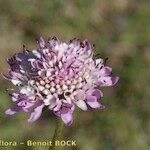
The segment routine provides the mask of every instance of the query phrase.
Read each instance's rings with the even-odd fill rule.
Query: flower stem
[[[56,119],[56,126],[54,134],[52,141],[52,146],[48,149],[51,150],[61,150],[61,146],[56,146],[55,143],[56,140],[60,141],[62,137],[63,121],[59,119]]]

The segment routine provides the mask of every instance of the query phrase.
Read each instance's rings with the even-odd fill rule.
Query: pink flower
[[[103,93],[97,87],[110,86],[114,85],[119,81],[119,77],[112,75],[112,69],[104,64],[104,61],[101,59],[93,59],[93,47],[87,40],[83,41],[78,40],[74,39],[66,43],[61,41],[54,37],[46,43],[42,37],[38,40],[39,47],[36,49],[31,51],[25,50],[21,53],[16,54],[11,58],[7,60],[8,64],[10,65],[10,69],[8,74],[4,77],[11,81],[14,85],[18,86],[17,90],[10,90],[9,92],[11,96],[13,102],[16,103],[16,107],[6,110],[6,114],[12,115],[19,111],[31,112],[31,115],[27,122],[34,122],[41,116],[43,108],[46,107],[50,110],[55,114],[61,118],[66,125],[71,125],[72,121],[72,115],[74,110],[76,106],[80,108],[85,111],[90,107],[96,109],[101,109],[105,107],[97,101],[103,97]]]

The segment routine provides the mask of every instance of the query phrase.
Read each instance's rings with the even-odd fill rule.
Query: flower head
[[[31,115],[27,122],[33,122],[41,116],[43,107],[47,107],[56,115],[60,117],[66,125],[71,125],[72,121],[72,115],[76,106],[80,108],[85,111],[90,107],[96,109],[101,109],[105,107],[97,101],[103,97],[103,93],[97,87],[111,86],[115,85],[118,81],[119,77],[112,75],[112,69],[104,64],[103,59],[94,59],[93,47],[87,40],[81,41],[77,39],[74,39],[66,43],[59,40],[55,37],[47,42],[41,37],[38,42],[38,48],[31,51],[24,49],[23,53],[18,53],[9,59],[7,61],[10,66],[9,72],[5,77],[18,87],[17,90],[9,90],[10,95],[13,102],[16,103],[16,107],[6,110],[6,114],[12,115],[18,112],[18,111],[31,112]]]

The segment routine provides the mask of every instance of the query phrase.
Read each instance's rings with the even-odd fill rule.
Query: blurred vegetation
[[[78,146],[74,148],[65,147],[64,150],[70,149],[75,150],[150,150],[150,144],[149,138],[150,130],[150,71],[150,15],[150,4],[148,0],[41,0],[0,0],[0,68],[1,72],[6,72],[9,66],[4,61],[14,53],[21,50],[24,43],[30,49],[35,48],[35,39],[42,35],[46,38],[56,36],[62,40],[66,41],[75,37],[83,39],[86,38],[96,45],[96,53],[103,58],[109,57],[107,64],[113,67],[113,72],[120,76],[120,83],[113,88],[103,88],[104,96],[102,100],[106,107],[106,110],[93,110],[85,112],[78,110],[74,113],[74,124],[70,127],[64,128],[64,139],[76,140]],[[55,121],[53,116],[50,111],[45,111],[40,119],[35,123],[29,125],[26,121],[29,114],[20,113],[12,117],[4,116],[4,111],[12,104],[9,97],[4,90],[11,85],[1,77],[0,82],[0,139],[23,141],[30,139],[41,140],[52,139],[55,126]],[[30,148],[19,146],[13,150],[25,150]],[[47,149],[35,147],[36,150]],[[0,149],[7,149],[1,147]],[[14,148],[8,148],[10,150]]]

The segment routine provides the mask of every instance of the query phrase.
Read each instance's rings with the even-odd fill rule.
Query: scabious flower
[[[61,41],[55,37],[47,42],[41,37],[38,41],[38,48],[31,51],[24,49],[24,51],[16,54],[7,61],[10,66],[9,72],[5,77],[13,83],[17,87],[14,91],[13,89],[9,90],[9,93],[13,102],[17,105],[13,108],[8,109],[5,113],[9,115],[12,115],[20,111],[31,112],[31,115],[27,122],[34,122],[41,116],[43,108],[46,107],[50,110],[56,115],[60,117],[66,125],[72,125],[72,115],[76,105],[80,108],[85,111],[89,108],[98,109],[105,108],[102,104],[97,101],[103,97],[103,93],[97,87],[111,86],[115,85],[118,81],[119,77],[112,75],[112,69],[104,64],[103,59],[94,59],[93,47],[87,40],[81,41],[78,39],[74,39],[66,43]]]

